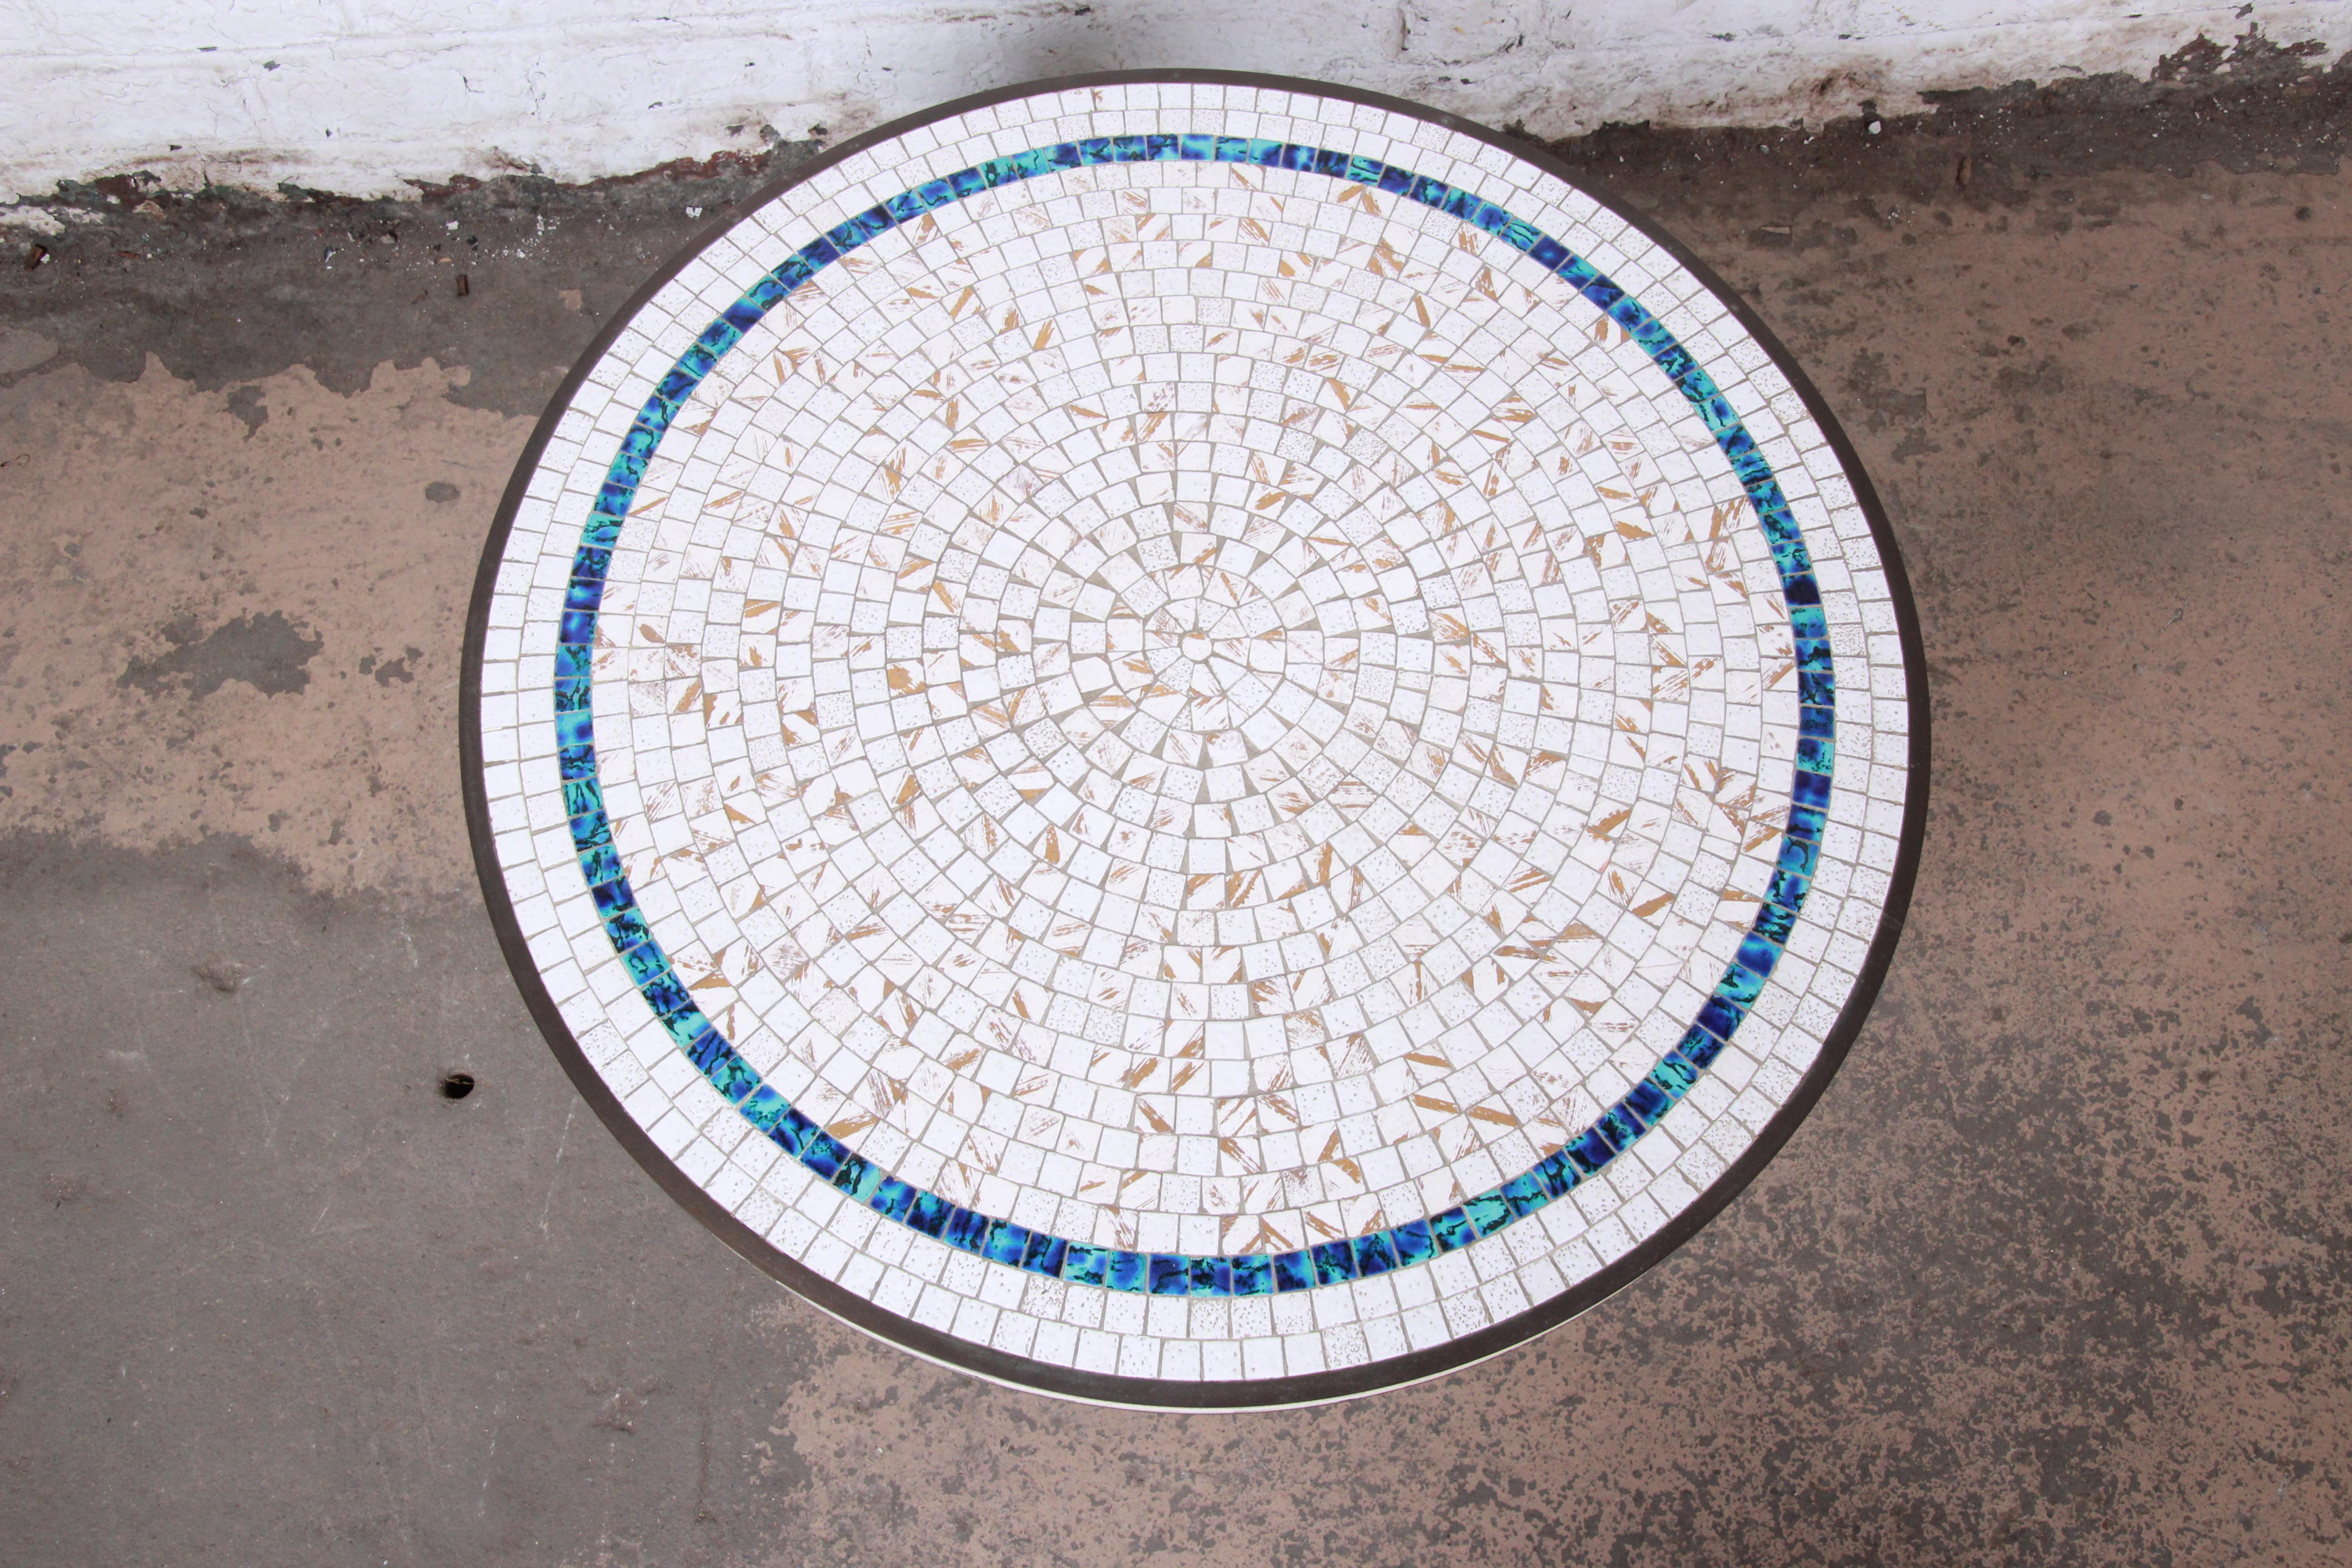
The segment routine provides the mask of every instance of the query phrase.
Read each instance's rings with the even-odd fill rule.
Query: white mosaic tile
[[[1423,1376],[1531,1333],[1646,1263],[1840,1050],[1910,831],[1906,604],[1816,416],[1722,300],[1639,228],[1497,145],[1334,96],[1159,83],[1012,98],[867,148],[775,195],[662,287],[588,367],[499,546],[478,669],[479,795],[514,925],[580,1056],[736,1242],[834,1310],[928,1355],[1052,1391],[1139,1403],[1283,1404]],[[916,203],[784,291],[791,253],[908,186],[1077,136],[1129,138]],[[1542,243],[1409,180],[1213,140],[1223,132],[1395,160],[1545,226]]]

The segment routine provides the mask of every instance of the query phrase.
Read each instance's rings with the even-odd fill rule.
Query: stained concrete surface
[[[58,347],[0,379],[0,1542],[28,1563],[2335,1563],[2352,1554],[2352,1121],[2343,979],[2352,953],[2346,676],[2352,180],[2333,164],[2342,83],[2305,73],[2190,162],[2126,155],[2149,105],[2100,103],[1947,135],[1959,121],[1735,141],[1618,132],[1564,150],[1648,205],[1756,303],[1824,387],[1880,484],[1917,584],[1937,729],[1933,816],[1908,936],[1850,1062],[1781,1157],[1714,1226],[1615,1300],[1532,1345],[1434,1384],[1338,1407],[1264,1416],[1159,1416],[1086,1408],[983,1385],[867,1341],[786,1295],[677,1211],[575,1100],[514,994],[469,879],[453,752],[460,608],[494,501],[544,391],[651,257],[697,230],[719,171],[607,191],[430,194],[390,216],[429,233],[445,201],[507,202],[502,254],[465,303],[404,301],[431,253],[335,270],[272,233],[326,208],[299,199],[258,215],[247,241],[128,259],[138,215],[69,226],[37,268],[0,269],[0,323]],[[455,1102],[435,1087],[453,1068],[481,1086]],[[205,312],[252,301],[208,339]]]

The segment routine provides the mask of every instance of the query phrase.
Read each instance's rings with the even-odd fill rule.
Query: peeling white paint
[[[362,194],[397,193],[412,183],[529,169],[577,181],[824,131],[833,139],[959,95],[1062,73],[1185,66],[1302,75],[1412,98],[1480,120],[1559,136],[1615,121],[1692,124],[1770,123],[1852,113],[1866,99],[1890,113],[1917,107],[1923,91],[2122,70],[2137,77],[2200,32],[2224,41],[2258,24],[2275,41],[2352,45],[2352,0],[2231,6],[2130,0],[1412,0],[1374,5],[1224,0],[1178,6],[1153,0],[1044,0],[973,6],[914,0],[671,0],[662,16],[618,0],[272,0],[194,7],[174,0],[0,0],[0,193],[44,194],[57,181],[145,167],[174,185],[296,183]]]

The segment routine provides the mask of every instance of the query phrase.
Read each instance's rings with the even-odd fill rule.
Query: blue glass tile
[[[799,1156],[803,1163],[818,1176],[829,1181],[848,1152],[829,1134],[820,1130],[808,1138],[801,1148]]]
[[[591,895],[601,917],[609,923],[614,914],[634,905],[634,893],[625,878],[592,887]]]
[[[1147,1287],[1145,1255],[1127,1250],[1118,1250],[1110,1254],[1105,1283],[1111,1289],[1130,1292],[1142,1292]]]
[[[1513,1218],[1508,1205],[1498,1191],[1491,1190],[1468,1199],[1462,1206],[1465,1213],[1478,1235],[1483,1237],[1493,1234],[1508,1226]]]
[[[1723,1047],[1722,1038],[1695,1026],[1676,1049],[1701,1072],[1710,1068]]]
[[[642,987],[642,994],[658,1016],[671,1016],[694,1006],[691,996],[674,974],[666,973]]]
[[[656,944],[646,941],[622,953],[625,965],[630,973],[633,983],[640,987],[668,967],[667,960]]]
[[[1582,1177],[1590,1175],[1604,1168],[1614,1156],[1615,1151],[1597,1130],[1589,1130],[1562,1151]]]
[[[761,1084],[755,1069],[730,1047],[723,1058],[706,1075],[714,1089],[730,1103],[739,1103]]]
[[[1327,1285],[1349,1279],[1355,1276],[1355,1264],[1352,1246],[1347,1239],[1340,1239],[1314,1245],[1308,1250],[1317,1282]]]
[[[950,1217],[956,1212],[955,1206],[944,1198],[929,1192],[923,1192],[917,1197],[906,1220],[910,1228],[935,1238],[940,1237]]]
[[[1679,1046],[1666,1054],[1652,1070],[1646,1080],[1672,1100],[1678,1100],[1696,1079],[1697,1068],[1682,1055]]]
[[[1818,846],[1805,841],[1784,837],[1780,843],[1777,863],[1778,868],[1811,879],[1815,875],[1818,858]]]
[[[998,1219],[989,1228],[982,1250],[983,1256],[992,1261],[1009,1266],[1020,1266],[1033,1235],[1027,1228],[1008,1220]]]
[[[869,1204],[879,1191],[886,1178],[885,1173],[862,1156],[852,1152],[845,1156],[832,1178],[832,1184],[860,1205]]]
[[[1401,1267],[1408,1267],[1426,1260],[1437,1255],[1438,1247],[1430,1232],[1427,1219],[1417,1219],[1394,1227],[1391,1241]]]
[[[1645,1079],[1636,1083],[1621,1100],[1618,1109],[1619,1114],[1633,1123],[1636,1128],[1645,1130],[1655,1122],[1672,1105],[1673,1098]]]
[[[610,845],[591,847],[579,852],[578,858],[583,875],[592,886],[619,879],[624,872],[619,856]]]
[[[1469,1245],[1475,1237],[1475,1232],[1469,1221],[1464,1208],[1457,1206],[1429,1216],[1428,1224],[1433,1239],[1442,1252],[1450,1252]]]
[[[1548,1196],[1556,1199],[1565,1195],[1578,1184],[1580,1174],[1563,1150],[1556,1152],[1538,1163],[1533,1173],[1541,1184]]]
[[[1737,963],[1743,968],[1759,976],[1769,976],[1780,958],[1780,949],[1759,934],[1752,932],[1743,939],[1735,955]]]
[[[1292,1251],[1272,1256],[1270,1260],[1271,1271],[1276,1289],[1285,1292],[1309,1289],[1314,1282],[1312,1266],[1304,1251]]]
[[[1720,1038],[1728,1039],[1735,1032],[1745,1015],[1744,1010],[1717,994],[1710,996],[1701,1008],[1696,1021],[1701,1026]]]
[[[632,903],[616,909],[604,918],[603,922],[608,937],[618,952],[626,952],[641,946],[652,946],[650,931],[639,909]],[[626,883],[615,884],[625,893]],[[656,958],[659,958],[658,949],[655,949]]]
[[[1149,1254],[1149,1291],[1156,1295],[1184,1295],[1190,1291],[1190,1270],[1187,1259],[1183,1256],[1169,1254]]]
[[[1801,808],[1825,808],[1830,799],[1832,775],[1825,772],[1800,769],[1793,777],[1792,797]]]
[[[1051,1278],[1061,1276],[1070,1244],[1064,1239],[1041,1231],[1032,1231],[1019,1265],[1025,1270]]]
[[[1111,1254],[1108,1249],[1081,1242],[1069,1242],[1060,1275],[1066,1280],[1085,1285],[1100,1286],[1106,1283]]]
[[[1231,1289],[1234,1296],[1260,1296],[1272,1293],[1275,1288],[1273,1260],[1264,1253],[1235,1256],[1229,1260]]]
[[[910,1184],[895,1177],[888,1177],[884,1179],[867,1201],[867,1205],[887,1218],[904,1223],[911,1212],[919,1191]]]
[[[1370,1278],[1390,1271],[1399,1266],[1397,1257],[1387,1233],[1375,1232],[1356,1238],[1353,1248],[1353,1260],[1358,1278]]]
[[[773,1128],[771,1136],[784,1151],[796,1158],[821,1134],[813,1121],[795,1108],[788,1108]]]
[[[1233,1294],[1230,1259],[1223,1257],[1195,1257],[1189,1260],[1189,1291],[1191,1295],[1218,1297]]]
[[[1734,1003],[1743,1013],[1755,1005],[1755,999],[1764,993],[1764,976],[1731,963],[1724,971],[1724,979],[1715,982],[1715,993],[1722,1001]]]
[[[706,1026],[696,1031],[686,1048],[686,1054],[696,1068],[707,1075],[716,1064],[731,1053],[731,1047],[718,1032]]]
[[[742,1101],[739,1109],[745,1119],[764,1134],[771,1133],[789,1108],[787,1102],[770,1086],[763,1084]]]
[[[940,1237],[941,1240],[961,1250],[977,1254],[984,1244],[991,1223],[990,1216],[959,1205],[951,1211]]]
[[[1551,1200],[1538,1177],[1532,1171],[1502,1184],[1498,1190],[1514,1217],[1523,1217],[1545,1206]]]

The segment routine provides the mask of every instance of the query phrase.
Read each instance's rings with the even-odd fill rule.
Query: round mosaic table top
[[[554,402],[511,486],[479,578],[467,670],[467,785],[485,889],[524,992],[577,1085],[653,1174],[724,1239],[824,1309],[916,1352],[1011,1384],[1117,1404],[1205,1407],[1290,1405],[1396,1385],[1493,1353],[1600,1300],[1697,1229],[1784,1141],[1843,1056],[1886,964],[1915,862],[1925,787],[1924,681],[1900,565],[1851,453],[1798,372],[1727,292],[1660,236],[1517,145],[1435,112],[1301,81],[1159,73],[1053,82],[949,106],[840,147],[714,228],[612,323]]]

